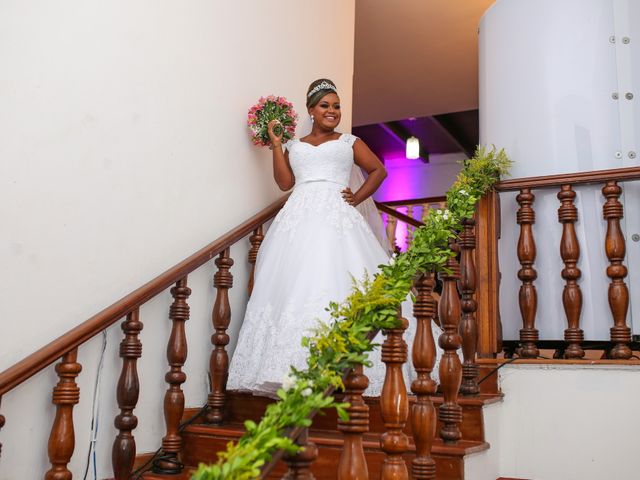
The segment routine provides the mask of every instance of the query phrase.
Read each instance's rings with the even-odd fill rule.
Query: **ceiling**
[[[478,109],[478,89],[477,28],[482,15],[495,0],[356,0],[353,126],[360,126],[447,113]]]
[[[473,152],[478,142],[478,110],[473,110],[423,117],[393,122],[387,122],[362,126],[353,128],[353,133],[362,138],[365,142],[383,161],[393,159],[405,157],[406,138],[414,136],[420,139],[421,149],[421,157],[424,161],[428,161],[428,155],[463,152],[470,156]]]

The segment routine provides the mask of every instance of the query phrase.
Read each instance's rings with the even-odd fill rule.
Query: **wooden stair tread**
[[[206,437],[224,439],[225,441],[234,440],[240,437],[244,432],[244,427],[240,424],[229,424],[222,426],[214,426],[193,424],[184,429],[185,436],[191,434]],[[488,449],[490,445],[486,442],[478,441],[462,440],[453,445],[443,443],[441,439],[435,439],[432,451],[435,454],[458,456],[462,456]],[[311,430],[310,435],[310,440],[319,446],[336,447],[340,448],[342,445],[342,434],[336,430]],[[363,435],[363,440],[364,448],[370,450],[379,450],[379,443],[380,433],[369,432]],[[410,448],[412,452],[414,448],[413,443],[410,438]]]
[[[483,406],[502,401],[502,394],[482,394],[477,396],[460,397],[459,404],[462,408],[463,421],[460,427],[463,439],[473,441],[485,441],[483,413]],[[230,392],[228,404],[225,414],[226,424],[242,423],[248,419],[258,421],[269,404],[275,401],[269,398],[241,392]],[[381,416],[379,398],[366,397],[365,401],[369,407],[369,431],[380,433],[384,431],[384,427]],[[312,429],[317,430],[335,430],[337,419],[335,410],[329,410],[315,416]],[[443,401],[442,396],[433,396],[434,406],[438,409]],[[410,418],[404,430],[406,434],[411,436],[412,432]],[[410,396],[410,404],[415,403],[415,397]]]
[[[269,404],[274,403],[274,399],[245,392],[229,391],[224,425],[219,426],[202,423],[203,417],[184,428],[184,454],[182,459],[186,466],[185,472],[178,475],[160,475],[147,472],[143,478],[147,480],[188,480],[198,464],[217,461],[216,452],[225,448],[227,443],[238,439],[244,432],[244,419],[259,420]],[[484,440],[483,406],[503,401],[502,393],[481,393],[476,396],[460,396],[458,402],[462,408],[464,421],[461,427],[463,439],[455,444],[445,444],[438,438],[434,441],[432,452],[436,465],[439,480],[458,480],[464,477],[464,456],[486,450],[491,446]],[[343,448],[343,435],[336,430],[336,411],[328,410],[326,414],[316,416],[310,431],[310,440],[318,446],[319,456],[314,465],[313,470],[317,480],[335,480],[335,467]],[[380,448],[380,437],[384,430],[380,415],[379,397],[365,397],[365,402],[370,406],[370,431],[363,435],[363,446],[366,453],[371,478],[376,478],[385,455]],[[268,478],[279,479],[286,472],[286,466],[280,461]],[[410,436],[409,452],[405,455],[405,461],[409,464],[414,455],[415,448]],[[441,394],[431,397],[435,407],[439,408],[443,401]],[[411,428],[408,423],[405,433],[410,434]],[[410,403],[415,402],[415,397],[410,394]]]

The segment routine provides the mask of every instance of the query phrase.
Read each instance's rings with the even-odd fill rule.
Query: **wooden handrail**
[[[557,186],[565,184],[578,185],[583,184],[604,183],[608,181],[625,181],[640,180],[640,167],[628,167],[623,168],[572,173],[510,179],[499,182],[495,187],[496,190],[502,192],[519,190],[523,188],[541,188]]]
[[[376,202],[377,209],[381,211],[396,218],[401,221],[416,227],[420,227],[424,225],[424,223],[420,221],[401,213],[394,209],[382,203]]]
[[[436,196],[432,197],[429,197],[414,199],[398,200],[379,202],[387,206],[400,206],[413,205],[428,204],[446,202],[446,196]]]
[[[204,264],[275,216],[284,204],[288,196],[284,196],[240,225],[158,276],[152,280],[85,321],[27,357],[0,373],[0,397],[63,356],[99,333],[174,284],[178,281]]]

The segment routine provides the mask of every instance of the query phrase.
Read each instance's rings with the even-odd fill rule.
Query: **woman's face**
[[[337,94],[332,91],[321,98],[319,102],[313,107],[309,108],[309,114],[314,117],[314,123],[325,129],[331,130],[336,128],[340,121],[341,117],[340,104],[340,100]]]

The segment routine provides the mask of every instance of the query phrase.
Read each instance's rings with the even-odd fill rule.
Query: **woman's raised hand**
[[[268,123],[268,134],[271,141],[272,147],[280,147],[282,142],[282,137],[284,132],[282,129],[282,133],[278,137],[274,131],[275,126],[281,122],[275,119]]]

